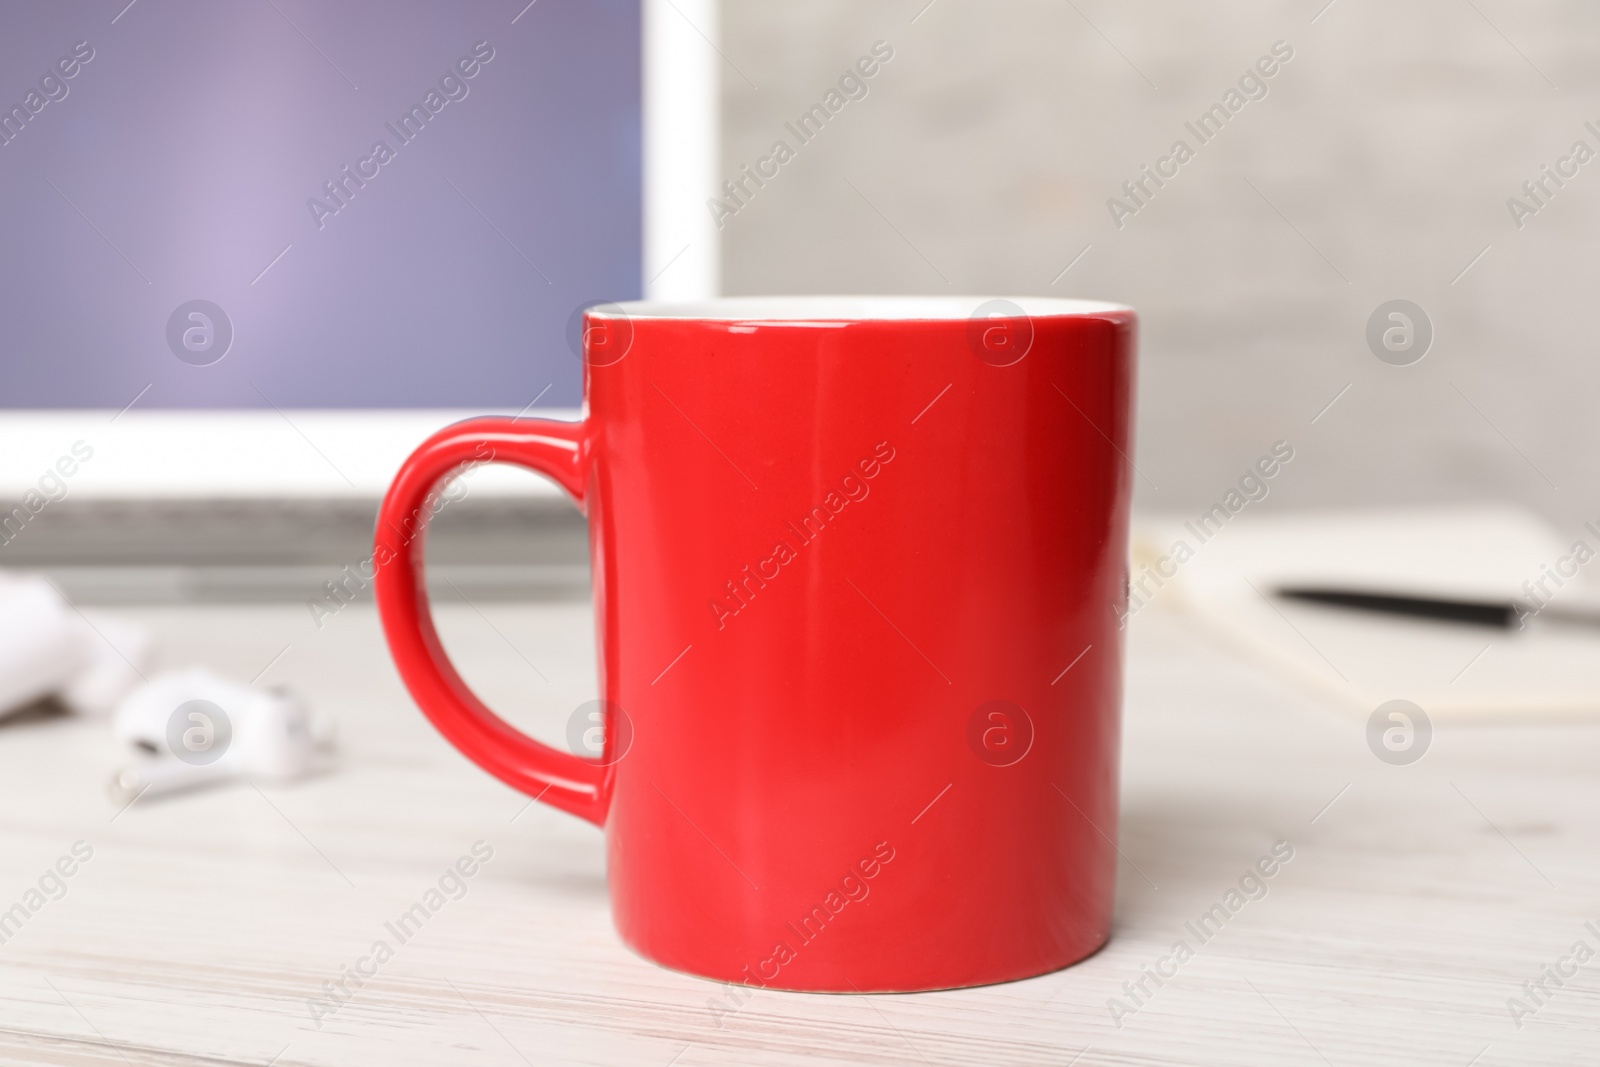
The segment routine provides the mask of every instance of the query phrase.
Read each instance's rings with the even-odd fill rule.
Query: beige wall
[[[1139,483],[1141,507],[1184,510],[1216,498],[1277,438],[1291,441],[1298,456],[1272,487],[1279,506],[1496,498],[1519,501],[1560,520],[1600,515],[1595,294],[1600,248],[1600,158],[1588,165],[1519,231],[1505,201],[1580,138],[1600,151],[1584,120],[1600,121],[1600,4],[1441,0],[1400,4],[1338,0],[1312,23],[1323,0],[1289,3],[938,0],[912,22],[925,0],[867,4],[828,0],[723,0],[724,174],[761,157],[784,129],[880,38],[894,47],[894,59],[723,228],[725,292],[989,292],[1094,296],[1133,303],[1143,318],[1137,463],[1160,489]],[[1194,120],[1280,39],[1295,55],[1143,209],[1116,228],[1105,203],[1143,164],[1157,161]],[[1436,334],[1430,354],[1411,367],[1382,364],[1364,341],[1368,314],[1390,298],[1413,299],[1430,314]],[[1352,388],[1314,426],[1311,419],[1348,383]],[[1091,250],[1056,284],[1051,281],[1087,245]],[[1493,246],[1459,282],[1451,283],[1485,246]]]

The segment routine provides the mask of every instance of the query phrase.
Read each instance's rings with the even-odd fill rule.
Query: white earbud
[[[116,803],[130,803],[138,797],[166,793],[235,778],[285,782],[313,771],[319,750],[328,747],[332,738],[332,721],[311,714],[299,698],[285,689],[262,690],[226,679],[202,667],[158,676],[128,696],[116,709],[112,729],[120,737],[158,753],[154,758],[122,770],[112,779],[111,792]]]
[[[102,719],[109,714],[121,697],[139,681],[139,673],[149,656],[149,639],[144,629],[98,615],[92,622],[72,608],[45,578],[0,573],[0,718],[53,695],[77,713]]]

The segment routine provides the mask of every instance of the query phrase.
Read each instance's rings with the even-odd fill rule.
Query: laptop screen
[[[641,151],[640,20],[638,0],[470,2],[263,0],[224,4],[191,0],[0,6],[0,408],[266,408],[503,408],[577,406],[582,388],[576,312],[588,304],[641,296]]]

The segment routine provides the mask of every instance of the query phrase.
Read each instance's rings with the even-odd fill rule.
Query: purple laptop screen
[[[638,297],[641,285],[640,19],[637,0],[547,0],[486,3],[116,0],[109,3],[0,3],[0,408],[122,408],[138,397],[139,408],[381,408],[575,406],[581,398],[575,312],[587,304]]]

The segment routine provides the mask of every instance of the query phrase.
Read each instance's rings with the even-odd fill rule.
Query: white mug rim
[[[1055,297],[802,295],[798,296],[738,296],[689,301],[644,300],[594,305],[584,312],[589,317],[637,320],[666,319],[729,322],[805,323],[828,324],[891,321],[959,321],[977,318],[1003,318],[1019,313],[1030,318],[1127,316],[1135,309],[1120,303]]]

